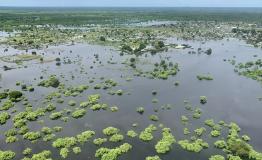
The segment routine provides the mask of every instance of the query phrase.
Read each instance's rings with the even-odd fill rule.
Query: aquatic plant
[[[57,88],[59,86],[60,82],[56,76],[55,75],[51,75],[49,78],[49,79],[41,81],[38,85],[40,86],[47,87],[52,87]]]
[[[230,160],[242,160],[239,156],[229,155],[231,154],[227,155],[227,159]]]
[[[108,128],[103,129],[103,133],[108,136],[110,136],[118,133],[119,131],[120,130],[114,127],[106,127]]]
[[[118,90],[117,89],[116,94],[120,96],[123,95],[123,90]]]
[[[73,146],[77,144],[77,139],[74,137],[67,137],[63,138],[59,138],[55,140],[52,144],[53,147],[58,148],[71,148],[69,147]]]
[[[213,80],[213,77],[209,74],[205,75],[197,75],[197,79],[200,80]]]
[[[78,119],[76,118],[81,118],[82,117],[86,114],[86,110],[84,109],[80,109],[78,110],[77,110],[72,113],[72,117]]]
[[[214,120],[212,119],[208,119],[206,120],[205,121],[205,125],[209,126],[210,127],[214,127],[215,125]]]
[[[12,160],[15,156],[16,155],[15,152],[8,150],[9,151],[4,151],[0,150],[0,159],[3,160]]]
[[[77,154],[81,153],[81,148],[79,147],[74,147],[73,150],[74,153]]]
[[[157,152],[158,153],[159,153],[163,154],[168,152],[168,150],[169,152],[171,148],[173,143],[175,143],[176,140],[175,139],[171,132],[171,129],[169,128],[163,128],[162,131],[162,139],[160,141],[159,140],[155,146],[155,148]]]
[[[80,134],[79,133],[76,137],[78,142],[82,144],[86,142],[95,135],[95,132],[93,131],[87,130],[89,131],[85,131]]]
[[[6,131],[5,132],[4,134],[6,137],[13,136],[17,135],[17,132],[15,128],[12,128]]]
[[[51,134],[52,133],[52,129],[48,127],[42,127],[41,132],[44,134]]]
[[[183,131],[184,135],[187,135],[191,133],[188,128],[184,128]]]
[[[217,140],[214,144],[215,147],[221,149],[225,148],[227,145],[225,141],[223,140]]]
[[[123,140],[124,138],[124,136],[120,134],[115,134],[113,135],[109,138],[110,143],[111,142],[119,142]]]
[[[197,110],[196,108],[193,114],[193,118],[198,119],[200,118],[202,113],[201,109],[197,108]]]
[[[203,127],[199,128],[198,128],[193,131],[198,135],[196,136],[202,136],[205,131],[206,133],[206,129]]]
[[[56,120],[62,117],[63,116],[63,112],[61,110],[60,112],[55,112],[53,113],[48,117],[52,120]]]
[[[10,120],[10,115],[6,112],[1,112],[0,115],[0,124],[2,125],[6,123],[9,118]]]
[[[144,108],[142,107],[138,107],[136,110],[138,113],[143,114],[144,112]]]
[[[131,137],[132,138],[136,137],[138,135],[134,130],[130,130],[127,132],[127,136]]]
[[[251,140],[251,138],[247,135],[243,135],[242,138],[245,142],[246,140],[246,142]]]
[[[83,102],[81,102],[80,105],[81,108],[85,108],[89,106],[89,102],[87,101]]]
[[[160,157],[156,155],[157,156],[150,156],[146,157],[146,159],[144,160],[161,160],[161,158]]]
[[[117,112],[119,110],[117,106],[112,106],[114,107],[110,107],[110,110],[113,112]]]
[[[93,94],[95,95],[90,95],[88,96],[88,100],[90,104],[95,104],[99,101],[100,97],[100,95],[98,94]]]
[[[200,103],[204,104],[207,103],[207,97],[205,96],[200,96]]]
[[[23,150],[23,155],[30,155],[32,153],[32,149],[30,148],[25,148],[27,149]]]
[[[32,121],[36,121],[38,117],[38,114],[35,112],[28,112],[27,116],[26,117],[27,120]]]
[[[209,160],[225,160],[225,158],[223,156],[219,155],[214,155],[210,157]]]
[[[96,151],[95,156],[95,157],[100,158],[102,159],[100,160],[117,160],[117,157],[123,154],[128,152],[128,151],[132,149],[132,146],[130,144],[126,143],[124,143],[124,144],[120,146],[113,149],[105,148],[100,148]]]
[[[221,135],[221,132],[217,130],[212,130],[210,133],[212,137],[217,137]]]
[[[101,84],[97,84],[94,86],[94,89],[98,90],[96,89],[101,89],[102,87],[102,85]]]
[[[51,151],[45,150],[41,152],[36,154],[33,154],[31,158],[25,160],[52,160],[51,157]]]
[[[184,149],[188,151],[195,152],[199,152],[204,148],[208,148],[208,146],[209,146],[207,142],[205,142],[201,139],[196,139],[195,141],[191,142],[188,140],[182,140],[178,141],[178,144]]]
[[[18,139],[16,136],[8,136],[6,139],[6,143],[13,143],[19,140]]]
[[[38,132],[27,132],[27,133],[23,135],[23,138],[28,140],[33,141],[38,139],[42,137],[41,136],[40,132],[36,131]]]
[[[50,112],[55,110],[56,108],[56,106],[54,104],[50,103],[45,107],[47,108],[45,108],[47,112]]]
[[[23,96],[23,93],[19,91],[10,91],[8,94],[10,99],[13,101],[19,101],[17,100]]]
[[[153,121],[158,121],[159,119],[157,115],[151,115],[150,114],[149,119]]]
[[[1,92],[0,95],[0,99],[6,99],[8,97],[8,93],[4,92]]]
[[[107,142],[107,138],[96,138],[98,139],[94,139],[93,142],[94,144],[99,146],[106,142]]]
[[[158,129],[153,125],[152,124],[150,125],[146,128],[145,129],[145,130],[140,133],[139,138],[140,139],[144,141],[149,141],[153,139],[153,133],[152,135],[153,131],[156,131]]]
[[[76,101],[72,100],[71,99],[68,103],[69,106],[75,106],[76,105]]]
[[[10,100],[6,100],[0,108],[0,111],[5,110],[5,111],[9,110],[9,109],[14,107],[14,105],[12,101]]]
[[[69,152],[68,148],[63,148],[60,150],[60,154],[62,158],[67,158],[69,153]]]
[[[56,132],[61,132],[63,128],[59,126],[55,126],[54,128],[53,126],[53,130]]]
[[[50,141],[54,139],[56,135],[54,134],[47,134],[43,136],[43,141],[48,142],[46,141]]]
[[[184,115],[181,116],[181,121],[184,122],[188,122],[189,121],[188,117],[187,117]]]

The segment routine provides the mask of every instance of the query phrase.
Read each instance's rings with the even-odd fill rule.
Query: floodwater
[[[28,85],[32,84],[36,87],[34,92],[24,92],[35,108],[42,105],[45,95],[56,89],[37,87],[41,75],[46,79],[53,74],[57,75],[66,86],[85,84],[91,86],[78,97],[63,97],[65,100],[64,104],[56,104],[57,111],[67,108],[74,109],[66,104],[71,98],[79,103],[86,100],[88,95],[97,93],[101,94],[101,103],[105,103],[111,106],[115,105],[119,107],[119,112],[103,111],[93,111],[89,110],[83,118],[77,120],[72,118],[66,123],[59,120],[53,121],[49,120],[48,116],[39,118],[44,120],[44,125],[36,122],[29,122],[30,130],[38,130],[45,126],[51,127],[56,126],[62,126],[64,130],[60,133],[56,133],[56,137],[73,136],[88,129],[96,131],[95,138],[105,137],[102,133],[102,129],[111,126],[119,128],[122,134],[126,134],[128,130],[133,129],[139,133],[150,124],[163,125],[170,128],[177,141],[183,139],[189,139],[193,134],[193,130],[203,126],[206,119],[212,118],[217,122],[223,120],[227,123],[232,121],[237,123],[242,129],[239,135],[248,134],[251,138],[250,144],[258,151],[262,152],[262,127],[261,123],[262,103],[257,98],[262,96],[261,84],[251,79],[240,76],[234,72],[234,66],[223,59],[234,59],[238,62],[244,62],[261,58],[262,50],[251,47],[242,42],[235,39],[203,42],[195,41],[185,41],[174,39],[168,39],[168,42],[191,45],[193,49],[176,50],[176,49],[154,55],[146,54],[139,57],[138,69],[163,59],[167,59],[171,62],[178,63],[180,70],[176,76],[167,78],[168,80],[149,79],[145,77],[135,77],[133,69],[121,63],[132,56],[128,55],[121,56],[113,48],[87,44],[65,45],[55,46],[38,51],[38,53],[45,53],[45,56],[54,58],[59,57],[63,60],[71,59],[73,63],[56,66],[54,62],[41,64],[36,61],[23,63],[27,66],[7,71],[0,70],[1,75],[0,84],[3,89],[21,89],[14,85],[18,80]],[[107,142],[105,146],[111,148],[118,146],[125,142],[130,143],[133,147],[131,151],[119,157],[120,160],[143,160],[147,156],[157,155],[154,146],[161,137],[161,128],[154,133],[154,140],[147,142],[142,142],[138,137],[130,139],[126,136],[123,142],[115,143]],[[202,138],[209,143],[210,148],[202,150],[199,154],[185,151],[176,143],[168,154],[160,156],[162,160],[178,159],[189,160],[203,160],[215,154],[223,154],[222,151],[213,148],[213,143],[220,138],[212,138],[207,134]],[[0,139],[0,150],[12,150],[17,153],[16,159],[23,159],[22,152],[26,147],[32,148],[34,154],[46,149],[52,151],[52,157],[60,160],[59,150],[53,148],[51,142],[44,142],[40,139],[35,145],[19,137],[19,141],[13,144],[5,144],[5,139],[2,133]],[[107,90],[94,90],[92,86],[102,81],[101,77],[114,80],[119,83],[113,90],[123,89],[123,96],[109,95]],[[185,109],[184,100],[188,100],[192,105],[200,107],[203,112],[201,118],[197,120],[190,118],[189,124],[184,126],[180,121],[182,114],[190,117],[192,113]],[[96,159],[94,155],[97,147],[90,141],[83,145],[81,154],[75,155],[71,152],[67,159]],[[204,49],[212,48],[213,52],[210,56],[203,54],[188,54],[188,51],[196,51],[200,47]],[[208,74],[213,75],[214,81],[200,81],[195,77],[199,74]],[[1,55],[5,55],[24,52],[10,48],[5,54],[3,46],[0,51]],[[0,127],[1,133],[13,125],[10,119],[6,124]],[[199,96],[207,96],[208,103],[202,106],[199,102]],[[147,118],[152,114],[158,115],[159,121],[154,123]],[[146,109],[143,115],[138,114],[135,109],[141,105]],[[182,133],[185,126],[192,130],[192,134],[186,136]],[[169,104],[173,107],[169,110],[162,110],[161,106]],[[19,102],[16,106],[17,111],[24,110]],[[95,61],[94,54],[98,54],[101,64]],[[174,85],[174,81],[180,81],[179,87]],[[107,64],[110,59],[118,64]],[[152,96],[152,90],[157,90],[157,95]],[[159,103],[151,103],[154,98],[158,99]],[[96,80],[92,85],[88,82],[92,79]],[[138,124],[137,128],[132,127],[133,122]],[[131,81],[125,81],[130,77],[134,79]],[[1,62],[1,66],[10,64]],[[253,55],[258,55],[255,59]],[[158,112],[153,111],[158,108]]]

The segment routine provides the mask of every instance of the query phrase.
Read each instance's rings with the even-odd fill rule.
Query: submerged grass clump
[[[153,139],[153,133],[152,135],[153,131],[156,131],[158,129],[153,125],[152,124],[150,125],[146,128],[145,129],[145,130],[140,133],[139,138],[143,141],[149,141]]]
[[[138,135],[134,130],[130,130],[127,132],[127,136],[133,138],[137,136]]]
[[[38,132],[27,132],[27,133],[23,135],[23,138],[28,140],[33,141],[38,139],[41,138],[41,133],[37,131]]]
[[[130,144],[126,143],[124,143],[124,144],[120,146],[113,149],[105,148],[104,147],[97,150],[95,154],[95,157],[100,158],[102,160],[117,160],[117,157],[123,154],[128,152],[128,151],[132,149],[132,146]]]
[[[10,120],[10,115],[6,112],[1,112],[0,115],[0,124],[2,125],[6,123],[9,118]]]
[[[16,154],[12,151],[8,150],[9,151],[4,151],[0,150],[0,159],[3,160],[12,160],[14,158]]]
[[[72,113],[72,117],[78,119],[76,118],[81,118],[82,117],[86,114],[86,110],[84,109],[80,109],[78,110],[77,110]]]
[[[195,152],[199,152],[204,148],[208,148],[209,146],[207,142],[205,142],[201,139],[196,139],[196,140],[191,142],[188,140],[182,140],[178,141],[178,144],[184,149],[188,151]]]
[[[161,160],[161,158],[160,157],[156,155],[157,156],[150,156],[146,157],[146,159],[144,160]]]
[[[209,74],[205,75],[197,75],[197,79],[200,80],[213,80],[213,77]]]
[[[124,136],[120,134],[115,134],[113,135],[109,138],[110,143],[111,142],[119,142],[123,140],[124,138]]]
[[[41,81],[38,85],[40,86],[47,87],[52,87],[57,88],[59,86],[60,82],[56,76],[55,75],[51,75],[49,78],[49,79]]]
[[[203,104],[207,103],[207,97],[205,96],[200,96],[200,103]]]
[[[208,159],[211,160],[225,160],[225,158],[221,155],[215,155],[213,156],[212,156]]]
[[[106,142],[107,142],[107,138],[96,138],[98,139],[94,139],[93,142],[94,144],[99,146]]]
[[[118,133],[119,131],[120,130],[114,127],[106,127],[108,128],[103,129],[103,133],[108,136],[110,136]]]
[[[159,153],[163,154],[168,152],[168,150],[169,152],[171,148],[173,143],[175,143],[176,140],[175,139],[171,132],[171,129],[169,128],[163,128],[162,131],[162,138],[155,146],[155,150],[156,148],[157,153]]]

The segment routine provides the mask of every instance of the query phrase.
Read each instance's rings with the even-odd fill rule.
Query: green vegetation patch
[[[173,143],[175,143],[175,141],[176,141],[174,136],[171,133],[171,129],[169,128],[163,128],[162,131],[162,139],[160,141],[159,140],[155,146],[155,148],[157,152],[158,153],[159,153],[163,154],[168,152],[168,150],[169,152],[171,148]]]

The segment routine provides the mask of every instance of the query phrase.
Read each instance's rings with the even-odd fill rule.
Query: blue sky
[[[111,7],[116,6],[129,7],[133,6],[134,7],[146,7],[144,6],[153,7],[262,7],[262,0],[0,0],[0,6],[62,6],[98,6]]]

